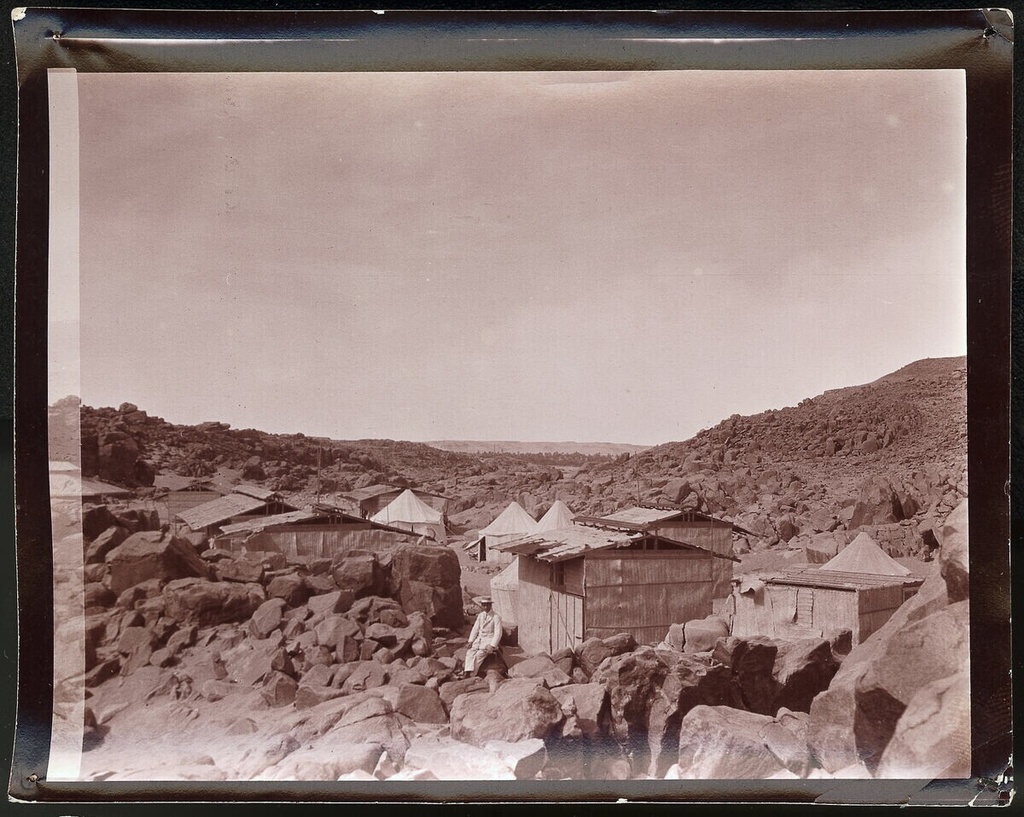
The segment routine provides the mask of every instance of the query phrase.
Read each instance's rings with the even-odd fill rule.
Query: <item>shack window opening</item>
[[[559,562],[551,565],[551,584],[553,588],[564,589],[565,587],[565,572],[564,563]]]

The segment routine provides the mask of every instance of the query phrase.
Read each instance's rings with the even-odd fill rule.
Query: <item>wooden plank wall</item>
[[[835,588],[806,588],[800,587],[799,591],[810,591],[813,595],[813,616],[811,624],[815,630],[822,634],[844,629],[851,629],[855,644],[857,635],[857,595],[855,591]]]
[[[732,618],[731,633],[736,636],[803,637],[810,635],[825,636],[841,629],[851,629],[854,645],[861,643],[887,621],[902,603],[903,588],[897,585],[892,587],[868,588],[860,591],[836,588],[769,586],[755,593],[733,593],[731,604]]]
[[[550,633],[550,616],[551,592],[548,585],[550,578],[550,566],[528,557],[518,558],[519,570],[518,598],[517,603],[519,634],[519,644],[527,653],[551,652]]]
[[[332,558],[354,550],[362,549],[371,551],[390,550],[400,545],[415,543],[414,537],[371,528],[367,526],[347,526],[343,528],[322,526],[293,525],[262,532],[246,540],[244,535],[219,537],[215,542],[216,546],[234,550],[282,552],[287,556],[299,556],[313,558]]]
[[[585,592],[584,561],[583,557],[564,562],[563,564],[565,583],[564,591],[581,597]]]
[[[904,597],[904,590],[902,585],[893,585],[888,587],[870,588],[862,590],[858,593],[859,608],[858,613],[858,627],[854,634],[854,644],[860,643],[887,622],[896,610],[902,605]]]
[[[622,553],[592,554],[587,558],[585,578],[586,594],[584,607],[585,637],[605,637],[621,632],[629,632],[641,643],[658,643],[663,639],[671,624],[705,617],[712,613],[711,578],[711,560],[709,556],[681,551],[631,551]]]
[[[663,527],[659,526],[659,532],[663,532],[668,536],[676,535],[682,541],[710,550],[716,554],[733,555],[732,528],[730,524],[721,522],[673,520],[665,523]],[[712,564],[713,598],[725,598],[730,596],[734,562],[723,559],[714,559]]]

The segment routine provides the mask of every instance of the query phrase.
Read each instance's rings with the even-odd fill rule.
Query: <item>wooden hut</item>
[[[490,586],[494,609],[505,624],[518,625],[518,571],[517,556],[513,560],[491,579]],[[536,524],[536,533],[568,527],[573,524],[575,513],[561,500],[556,500]]]
[[[219,534],[224,525],[247,520],[256,517],[264,517],[296,510],[295,506],[288,504],[275,492],[258,486],[246,485],[239,485],[232,488],[232,492],[208,502],[196,506],[176,514],[176,519],[189,527],[193,532],[202,533],[212,536]]]
[[[418,534],[370,521],[333,507],[318,505],[310,508],[263,517],[258,517],[224,526],[220,535],[213,540],[213,546],[229,550],[280,552],[290,557],[331,558],[355,550],[381,550],[416,541],[420,538]]]
[[[565,647],[576,648],[589,637],[606,637],[623,631],[632,634],[639,643],[658,643],[672,624],[702,618],[712,613],[713,561],[733,558],[650,531],[623,531],[576,523],[565,528],[531,534],[496,546],[500,551],[517,556],[517,618],[520,645],[527,651],[552,653]]]
[[[635,531],[652,532],[698,546],[721,556],[733,557],[732,533],[748,533],[729,521],[691,510],[634,506],[603,517],[596,518],[580,517],[577,521],[592,522],[603,526]],[[733,559],[716,559],[712,565],[714,598],[725,598],[730,595],[731,587]]]
[[[791,637],[823,636],[845,629],[851,630],[854,645],[859,644],[884,624],[903,603],[917,592],[923,581],[887,555],[863,532],[832,560],[824,565],[795,567],[780,574],[761,577],[739,577],[734,580],[728,612],[732,620],[731,633],[737,636],[763,635],[773,637]]]

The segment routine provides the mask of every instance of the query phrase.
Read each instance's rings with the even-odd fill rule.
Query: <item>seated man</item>
[[[483,609],[475,621],[469,637],[468,646],[464,667],[464,677],[471,677],[476,675],[486,657],[496,652],[502,636],[502,623],[500,618],[492,609],[492,601],[490,597],[482,596],[473,600]]]

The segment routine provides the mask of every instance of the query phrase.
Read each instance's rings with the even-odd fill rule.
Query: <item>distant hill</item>
[[[621,443],[585,442],[565,441],[557,442],[488,441],[442,440],[429,442],[425,444],[446,451],[465,453],[551,454],[582,454],[588,456],[619,456],[623,454],[635,454],[650,447]]]
[[[931,528],[967,493],[966,358],[923,359],[867,384],[830,390],[792,406],[748,416],[734,415],[686,440],[650,447],[612,443],[482,441],[440,441],[429,444],[387,440],[343,441],[233,429],[219,421],[190,426],[174,425],[126,403],[116,409],[81,407],[82,464],[85,475],[146,490],[160,474],[258,482],[302,504],[319,495],[328,500],[353,489],[384,482],[420,488],[450,497],[449,516],[456,530],[481,528],[514,499],[537,518],[558,498],[579,514],[603,514],[636,502],[692,509],[733,520],[750,533],[749,547],[798,547],[816,537],[842,536],[862,526],[865,512],[875,521],[870,529],[895,556],[926,552]],[[77,402],[69,400],[50,408],[51,443],[78,444],[71,431],[78,414]]]

